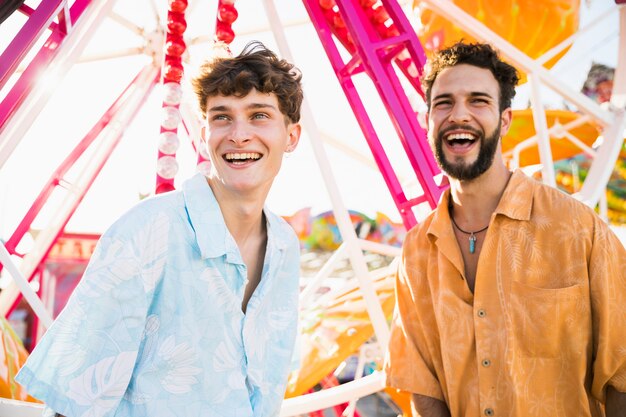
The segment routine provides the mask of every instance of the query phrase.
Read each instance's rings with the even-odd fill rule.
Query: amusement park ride
[[[471,0],[302,0],[309,18],[301,23],[313,26],[320,42],[406,230],[418,223],[422,214],[434,207],[446,184],[437,167],[420,123],[423,101],[419,79],[430,52],[459,39],[489,41],[522,72],[530,90],[530,109],[518,111],[514,118],[519,123],[502,143],[511,168],[535,164],[542,180],[553,187],[561,184],[555,172],[555,161],[583,154],[590,158],[589,170],[574,195],[607,218],[606,188],[617,162],[626,158],[624,143],[626,96],[626,8],[620,0],[587,27],[579,28],[580,0],[545,2],[540,9],[534,0],[475,1]],[[54,92],[42,80],[43,72],[63,75],[80,62],[92,36],[109,19],[139,35],[144,43],[116,56],[139,54],[152,57],[54,171],[11,235],[0,243],[0,268],[13,279],[0,291],[0,313],[8,318],[22,307],[35,312],[26,335],[31,349],[64,304],[59,269],[78,280],[98,236],[73,234],[64,230],[132,122],[153,91],[162,91],[160,132],[156,136],[157,153],[154,194],[173,190],[178,169],[179,133],[191,143],[199,172],[207,171],[209,162],[199,140],[199,124],[185,86],[191,46],[217,39],[229,45],[238,35],[236,22],[250,5],[232,0],[145,0],[156,20],[156,29],[150,32],[116,11],[116,0],[8,0],[0,8],[0,22],[18,19],[21,24],[0,56],[0,169],[8,162]],[[305,98],[302,121],[331,203],[342,242],[301,293],[302,336],[301,369],[292,372],[281,416],[322,415],[319,410],[331,408],[339,415],[358,415],[356,399],[385,389],[379,370],[361,377],[366,364],[379,366],[388,340],[388,323],[393,307],[393,270],[400,252],[399,247],[365,239],[355,230],[321,138],[325,136]],[[549,70],[567,51],[581,33],[618,14],[620,26],[618,56],[610,102],[601,105],[566,84]],[[5,320],[1,322],[5,375],[0,384],[0,416],[35,416],[42,408],[31,400],[12,379],[28,352]],[[274,0],[263,0],[262,4],[280,56],[296,63],[285,28],[294,22],[283,22]],[[348,260],[353,273],[344,286],[320,296],[320,289],[342,261]],[[354,380],[339,385],[332,374],[351,354],[359,357]],[[205,36],[189,37],[192,16],[202,7],[211,12]],[[546,87],[564,98],[574,110],[545,110],[542,94]],[[395,133],[382,135],[369,105],[373,99],[386,111],[386,120]],[[401,414],[410,415],[405,395],[386,389]],[[367,253],[381,254],[393,261],[380,268],[372,269]],[[52,212],[46,225],[35,231],[32,224],[43,211]],[[398,174],[397,164],[406,163],[414,177],[408,179]],[[392,145],[403,150],[401,163],[387,151]],[[70,245],[83,253],[69,260],[63,256]],[[33,238],[31,248],[22,252],[20,243],[28,236]],[[364,81],[377,94],[362,94]],[[283,8],[294,7],[288,2],[282,2]],[[63,132],[59,125],[49,129]]]

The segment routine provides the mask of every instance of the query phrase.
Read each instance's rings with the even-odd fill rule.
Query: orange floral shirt
[[[401,264],[396,279],[396,304],[385,368],[388,386],[446,401],[453,417],[504,416],[510,417],[535,416],[569,417],[602,416],[607,384],[626,393],[626,251],[619,240],[593,211],[579,202],[516,171],[513,175],[490,222],[478,263],[474,294],[470,290],[464,278],[463,260],[452,228],[448,211],[449,189],[443,196],[438,208],[423,222],[411,230],[405,239]]]

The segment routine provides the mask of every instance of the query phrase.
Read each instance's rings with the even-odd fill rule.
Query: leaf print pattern
[[[77,290],[83,292],[87,297],[96,298],[116,287],[121,283],[130,279],[137,275],[138,271],[138,259],[129,251],[125,249],[124,244],[120,241],[116,240],[104,245],[100,243],[93,256],[96,262],[91,262],[85,273],[98,277],[98,279],[84,280],[77,288]]]
[[[69,382],[68,398],[74,400],[76,404],[89,407],[89,411],[83,415],[87,416],[92,415],[92,412],[99,411],[95,415],[102,415],[101,413],[112,409],[117,403],[125,391],[133,369],[136,352],[123,352],[115,357],[108,357],[87,368],[84,372]]]
[[[210,294],[212,300],[215,302],[218,309],[223,309],[227,313],[232,313],[239,312],[241,309],[239,305],[235,302],[235,298],[232,292],[225,283],[224,278],[217,268],[209,267],[202,272],[200,279],[208,284],[207,293]]]
[[[626,251],[615,235],[589,208],[558,191],[537,183],[518,171],[513,176],[498,205],[481,252],[473,295],[460,276],[463,270],[451,260],[460,256],[457,243],[447,235],[452,228],[447,211],[447,191],[436,211],[407,235],[397,282],[397,314],[403,316],[393,322],[385,368],[388,385],[410,392],[427,393],[448,403],[451,415],[479,416],[486,407],[494,408],[495,414],[517,417],[538,415],[600,417],[596,412],[595,404],[607,383],[626,390]]]
[[[59,374],[62,376],[71,375],[82,367],[85,361],[87,354],[84,348],[78,342],[78,336],[84,327],[85,312],[82,304],[78,304],[72,309],[68,309],[63,312],[63,320],[55,321],[55,330],[58,336],[55,341],[48,349],[48,354],[50,357],[50,361],[57,364],[59,368]]]
[[[229,338],[225,338],[225,340],[219,344],[215,352],[215,356],[213,360],[213,367],[216,372],[224,372],[239,368],[241,365],[240,350]]]
[[[145,247],[141,260],[141,274],[146,292],[152,291],[155,287],[162,274],[166,263],[168,246],[169,220],[163,213],[156,217],[153,223],[143,228],[138,235],[138,247]]]
[[[64,310],[39,343],[16,378],[34,396],[64,414],[85,417],[158,417],[219,416],[274,417],[278,414],[289,372],[298,316],[297,303],[299,288],[299,246],[293,230],[281,219],[266,210],[268,243],[262,281],[273,290],[254,293],[245,316],[241,310],[245,280],[245,268],[228,260],[241,258],[234,240],[229,234],[217,203],[204,177],[199,175],[183,184],[180,190],[144,200],[112,225],[102,237],[81,281]]]
[[[169,336],[160,347],[158,351],[158,355],[160,359],[166,362],[164,369],[166,369],[166,375],[162,378],[161,383],[164,389],[169,392],[175,394],[181,394],[191,391],[191,386],[198,383],[198,380],[193,376],[201,373],[201,369],[192,365],[197,361],[197,354],[189,347],[187,343],[176,344],[173,336]]]

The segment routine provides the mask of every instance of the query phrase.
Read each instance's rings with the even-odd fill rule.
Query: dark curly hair
[[[447,68],[462,64],[467,64],[490,70],[499,84],[499,103],[500,113],[511,106],[511,102],[515,94],[515,87],[520,79],[516,68],[501,60],[497,51],[487,43],[465,43],[461,41],[448,48],[439,51],[430,61],[422,79],[422,86],[426,96],[426,101],[429,108],[431,104],[431,91],[433,84],[440,72]]]
[[[199,102],[199,106],[203,117],[206,117],[207,99],[218,95],[244,97],[253,89],[265,94],[274,93],[277,97],[280,110],[291,123],[297,123],[300,119],[300,112],[303,95],[301,83],[302,74],[296,67],[285,60],[280,59],[260,42],[252,41],[246,45],[242,52],[237,57],[220,57],[206,62],[201,65],[198,75],[192,81],[192,86]]]

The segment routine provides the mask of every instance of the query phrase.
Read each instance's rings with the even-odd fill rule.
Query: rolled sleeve
[[[423,315],[428,313],[420,310],[414,299],[416,294],[411,287],[417,283],[410,281],[407,271],[407,251],[406,247],[403,251],[403,258],[396,276],[396,304],[394,312],[388,349],[385,360],[386,385],[400,390],[423,395],[445,401],[440,382],[436,376],[435,369],[427,347],[428,345],[424,332]],[[416,277],[410,279],[415,281]]]

